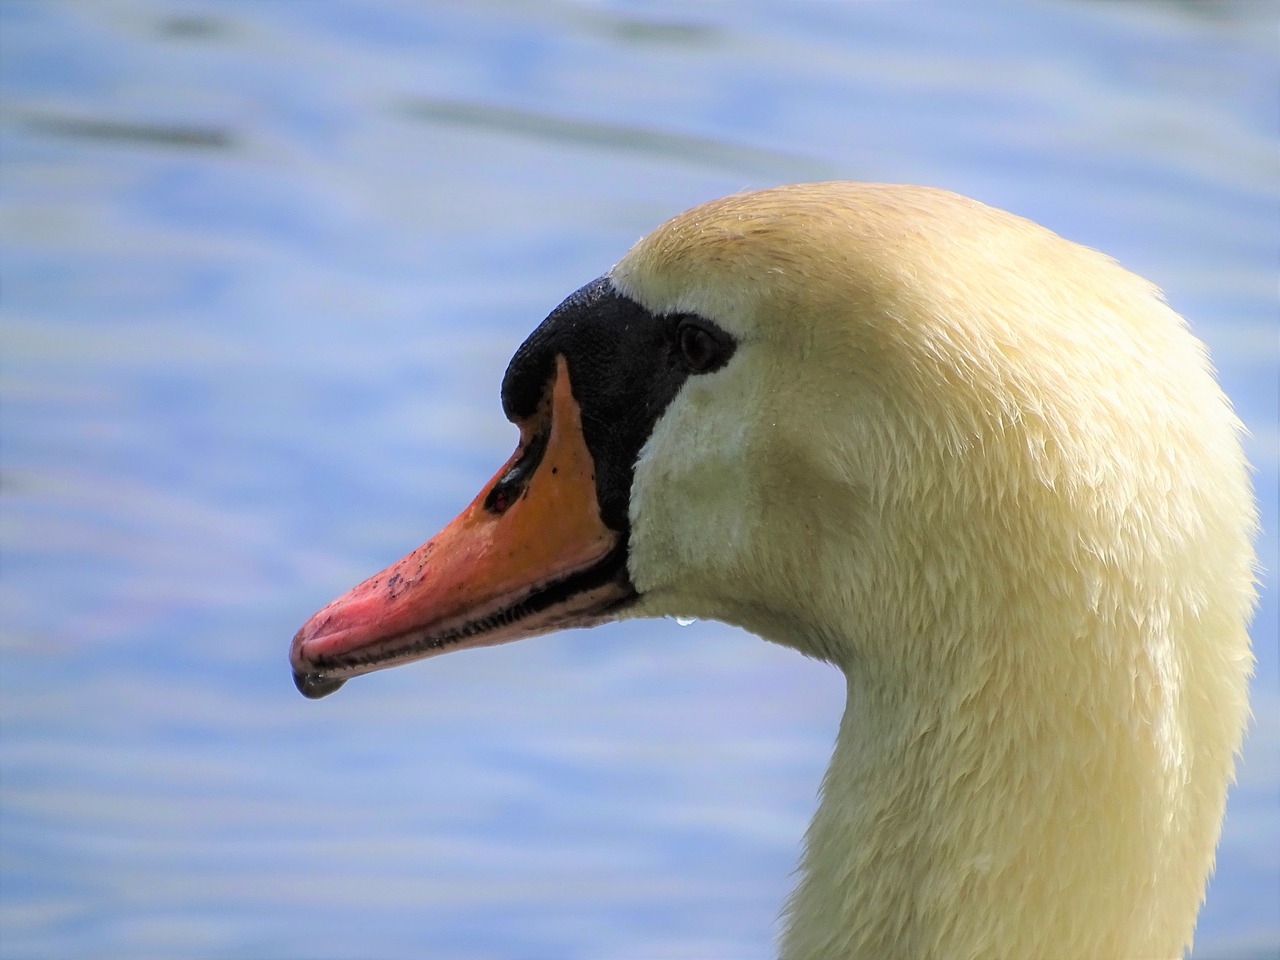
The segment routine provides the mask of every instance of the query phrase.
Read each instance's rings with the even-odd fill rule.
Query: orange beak
[[[624,536],[603,524],[596,494],[594,461],[585,440],[564,357],[557,356],[554,378],[536,413],[520,423],[521,441],[517,451],[463,512],[430,541],[321,609],[302,626],[292,642],[291,659],[297,687],[312,699],[333,692],[349,677],[456,649],[497,644],[573,626],[591,626],[610,618],[606,615],[635,595],[626,573]]]

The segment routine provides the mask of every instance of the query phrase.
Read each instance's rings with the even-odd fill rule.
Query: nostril
[[[500,482],[493,487],[485,501],[485,508],[492,513],[500,515],[508,509],[517,497],[517,491],[511,488],[511,484],[504,484]]]
[[[495,515],[500,515],[506,511],[523,495],[534,472],[540,464],[548,442],[549,429],[544,429],[532,437],[519,455],[514,464],[499,477],[485,499],[484,508]]]

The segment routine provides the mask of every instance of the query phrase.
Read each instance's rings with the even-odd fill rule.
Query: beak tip
[[[319,699],[336,691],[345,683],[345,679],[332,679],[323,677],[320,673],[295,671],[293,676],[295,685],[299,692],[308,699]]]

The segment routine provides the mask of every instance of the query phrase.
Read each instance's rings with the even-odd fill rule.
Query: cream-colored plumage
[[[659,420],[637,464],[631,500],[631,576],[642,597],[635,614],[681,614],[727,620],[842,668],[849,700],[788,911],[780,952],[789,960],[914,958],[1044,960],[1179,957],[1191,939],[1246,718],[1255,513],[1235,415],[1211,376],[1203,348],[1149,283],[1027,221],[937,189],[829,182],[734,195],[685,212],[637,244],[610,274],[620,290],[653,312],[688,311],[712,320],[740,340],[732,363],[687,383]]]

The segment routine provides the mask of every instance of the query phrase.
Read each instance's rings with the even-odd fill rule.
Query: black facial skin
[[[505,413],[513,421],[532,415],[549,386],[557,354],[566,358],[573,395],[580,408],[585,441],[595,464],[595,486],[602,519],[609,528],[621,533],[624,545],[629,539],[628,505],[636,460],[658,419],[689,376],[718,370],[732,357],[736,344],[732,337],[708,320],[689,314],[656,315],[617,291],[609,277],[601,277],[569,296],[531,334],[513,356],[502,382],[502,400]]]

